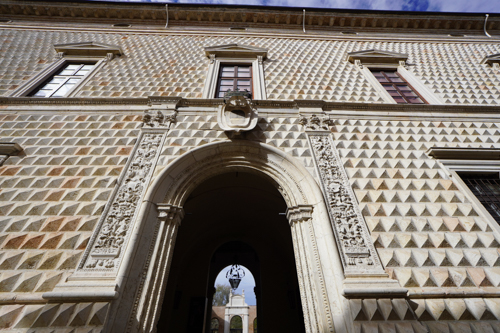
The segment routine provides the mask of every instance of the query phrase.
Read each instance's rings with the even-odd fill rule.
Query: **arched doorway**
[[[230,323],[230,333],[243,333],[243,321],[241,317],[241,316],[236,315],[232,317]]]
[[[170,316],[163,301],[172,302],[175,307],[181,306],[183,298],[181,293],[167,289],[167,284],[175,283],[171,275],[179,269],[173,266],[173,253],[179,251],[197,262],[188,264],[199,264],[202,256],[204,267],[195,271],[193,275],[207,274],[209,258],[218,246],[213,245],[207,250],[203,243],[194,243],[204,251],[178,250],[178,232],[194,229],[184,226],[195,216],[188,208],[190,198],[204,182],[221,175],[231,173],[244,173],[254,175],[274,191],[275,197],[283,208],[278,211],[282,214],[286,211],[286,233],[291,233],[293,252],[295,259],[292,276],[298,277],[303,316],[293,316],[298,320],[302,320],[307,332],[334,332],[332,308],[342,327],[344,308],[338,287],[338,281],[343,281],[342,268],[322,193],[316,181],[302,164],[289,155],[278,149],[265,144],[243,140],[235,140],[208,144],[184,154],[158,174],[154,182],[150,185],[138,215],[139,222],[135,227],[137,237],[131,241],[129,261],[123,265],[124,286],[118,301],[113,304],[112,313],[130,313],[128,322],[120,321],[118,316],[107,323],[106,329],[124,331],[129,327],[131,332],[155,332],[161,314]],[[204,297],[193,301],[192,308],[203,312],[206,295],[201,292]],[[209,205],[197,205],[205,208],[197,216],[209,215],[214,209]],[[200,229],[195,229],[198,234],[206,236],[201,231],[213,231],[208,224],[201,224]],[[258,211],[264,200],[260,200],[252,206]],[[263,228],[267,231],[261,235],[280,235]],[[229,237],[220,241],[220,245],[235,238]],[[259,318],[259,329],[266,329]],[[260,221],[260,216],[256,216],[255,221]],[[210,327],[204,322],[205,328]],[[276,223],[269,226],[281,225]]]
[[[230,172],[209,178],[191,192],[184,205],[185,216],[179,229],[158,326],[158,332],[209,332],[212,297],[215,278],[222,268],[235,262],[243,265],[253,272],[256,283],[257,311],[259,319],[259,330],[273,332],[281,331],[301,333],[305,331],[292,239],[289,223],[285,215],[287,206],[276,186],[269,179],[249,173],[239,172]]]

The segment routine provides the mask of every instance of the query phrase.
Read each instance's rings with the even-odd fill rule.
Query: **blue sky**
[[[112,0],[122,2],[145,2],[170,3],[218,4],[247,5],[281,6],[300,7],[307,5],[307,7],[348,9],[383,10],[425,11],[448,12],[457,12],[500,13],[500,0],[306,0],[308,1],[300,0],[172,0],[168,1],[162,0]]]
[[[256,305],[256,299],[254,291],[255,283],[254,277],[250,271],[246,267],[240,266],[245,270],[245,275],[243,279],[242,279],[238,288],[236,291],[236,294],[242,294],[242,290],[245,290],[245,300],[248,305]],[[229,270],[230,266],[223,268],[216,278],[215,285],[220,284],[225,284],[230,285],[225,275],[228,270]]]

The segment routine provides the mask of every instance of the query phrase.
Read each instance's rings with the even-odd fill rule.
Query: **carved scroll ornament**
[[[175,113],[170,116],[165,115],[160,111],[146,111],[144,117],[144,127],[129,162],[126,167],[124,176],[120,181],[118,190],[111,200],[111,204],[103,214],[102,221],[93,237],[90,246],[80,264],[79,269],[90,270],[96,269],[101,270],[112,270],[118,267],[123,251],[130,236],[130,231],[142,197],[150,181],[158,155],[166,134],[165,129],[168,129],[171,123],[175,122]]]
[[[322,185],[330,218],[332,222],[344,267],[346,273],[356,273],[370,271],[381,273],[383,269],[370,237],[364,220],[358,206],[338,153],[334,148],[330,136],[328,126],[330,122],[327,117],[320,118],[313,116],[303,124],[308,129],[313,131],[308,134]]]

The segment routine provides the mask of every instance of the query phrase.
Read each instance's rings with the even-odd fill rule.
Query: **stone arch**
[[[266,178],[276,186],[288,206],[287,215],[292,231],[292,239],[303,309],[306,332],[334,332],[333,318],[329,296],[334,288],[325,283],[324,269],[331,271],[327,275],[332,276],[331,272],[341,267],[337,249],[334,243],[334,238],[322,193],[316,181],[303,165],[291,156],[276,148],[262,143],[240,140],[219,142],[205,145],[184,154],[161,171],[149,187],[138,219],[142,225],[157,222],[151,244],[143,281],[137,291],[134,302],[137,306],[132,312],[127,331],[153,332],[159,315],[158,305],[162,303],[178,228],[183,218],[183,205],[190,194],[195,188],[206,180],[220,174],[237,171],[257,174]],[[130,329],[131,322],[140,324],[136,329]],[[136,243],[132,246],[136,248],[144,246]],[[318,226],[321,230],[317,235],[315,230]],[[317,241],[318,234],[323,237]],[[144,262],[142,257],[137,261]]]
[[[281,193],[288,207],[303,205],[313,205],[322,201],[322,194],[316,182],[303,165],[287,154],[280,150],[267,144],[244,141],[227,141],[208,144],[184,154],[162,171],[150,188],[147,196],[151,202],[168,204],[181,207],[193,189],[205,180],[216,175],[233,171],[243,171],[263,175],[276,185]]]

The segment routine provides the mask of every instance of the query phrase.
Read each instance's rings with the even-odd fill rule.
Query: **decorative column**
[[[139,289],[137,293],[133,315],[130,321],[130,325],[137,322],[141,327],[135,331],[146,332],[153,332],[157,321],[159,317],[167,282],[177,234],[180,224],[184,216],[183,208],[167,204],[157,204],[158,216],[158,221],[152,243],[152,247],[148,256],[146,265],[148,269],[147,273],[141,281]]]
[[[163,108],[152,107],[144,112],[142,127],[135,146],[108,202],[75,272],[68,280],[56,286],[53,291],[43,294],[44,298],[52,300],[62,299],[72,300],[114,299],[118,297],[119,292],[116,288],[121,277],[125,276],[134,251],[134,247],[142,226],[138,221],[143,218],[143,203],[146,190],[150,183],[168,131],[171,125],[176,122],[176,113],[175,106],[181,99],[173,99]]]
[[[398,282],[390,279],[383,267],[370,237],[368,229],[361,212],[338,153],[335,148],[329,127],[331,122],[328,116],[319,117],[313,114],[308,118],[302,116],[300,122],[304,127],[309,140],[331,223],[333,229],[344,270],[345,279],[344,284],[344,296],[349,297],[376,297],[390,294],[394,297],[404,297],[407,292],[406,288],[401,288]]]
[[[313,207],[309,205],[301,205],[287,208],[287,217],[290,223],[296,264],[304,318],[305,327],[306,333],[321,332],[334,332],[333,324],[325,289],[323,277],[312,224],[312,217]],[[318,300],[323,300],[324,304],[320,304]]]
[[[231,317],[229,313],[229,310],[226,306],[225,312],[224,329],[224,333],[230,333],[230,323]]]
[[[246,314],[242,314],[243,329],[243,333],[249,333],[249,315],[247,312]]]

